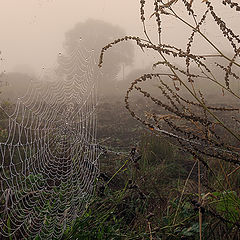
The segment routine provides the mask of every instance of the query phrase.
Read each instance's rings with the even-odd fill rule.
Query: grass
[[[139,129],[139,140],[136,145],[136,156],[141,156],[136,163],[129,155],[121,155],[108,154],[101,159],[101,172],[106,175],[108,179],[99,178],[96,187],[94,196],[83,216],[78,218],[71,229],[66,232],[63,239],[168,239],[182,239],[191,240],[199,239],[201,229],[201,239],[240,239],[238,231],[239,209],[238,175],[238,171],[231,173],[235,169],[228,162],[220,166],[217,159],[205,158],[211,171],[200,164],[200,175],[198,169],[198,164],[194,158],[163,138],[143,131]],[[113,118],[114,125],[113,134],[118,128],[118,124],[124,124],[129,134],[129,140],[137,133],[130,130],[136,127],[130,122],[129,126],[127,117],[120,123],[116,123]],[[116,133],[120,146],[127,146],[125,136],[120,136]],[[119,113],[118,109],[113,107],[111,117]],[[101,127],[104,134],[104,127],[109,128],[104,123]],[[199,199],[199,175],[201,192]],[[230,173],[228,183],[225,176]],[[199,211],[201,215],[201,220],[199,225]],[[129,145],[129,154],[131,149],[133,145]],[[113,141],[116,135],[111,134]]]

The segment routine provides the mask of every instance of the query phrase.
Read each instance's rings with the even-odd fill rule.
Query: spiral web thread
[[[99,171],[98,166],[98,160],[100,153],[96,143],[96,118],[95,111],[97,98],[96,92],[98,73],[93,51],[89,51],[79,44],[68,57],[60,56],[60,65],[64,75],[60,80],[50,83],[32,83],[24,97],[18,98],[14,111],[10,114],[5,111],[9,122],[6,137],[0,144],[0,239],[11,236],[15,239],[30,238],[37,237],[41,239],[59,239],[65,230],[72,225],[74,219],[82,213],[93,190],[94,182]]]

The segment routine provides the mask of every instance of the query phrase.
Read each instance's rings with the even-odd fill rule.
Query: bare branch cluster
[[[238,62],[240,53],[239,46],[240,40],[239,35],[232,30],[222,19],[215,10],[213,2],[207,0],[200,3],[206,7],[204,12],[199,14],[195,5],[197,1],[189,0],[173,0],[168,2],[161,0],[155,0],[153,4],[154,11],[150,18],[155,16],[156,28],[156,32],[158,41],[155,44],[148,34],[147,28],[145,23],[147,19],[145,15],[146,1],[140,0],[140,19],[143,25],[143,29],[146,39],[134,36],[127,36],[117,39],[106,46],[102,49],[99,62],[99,67],[103,65],[105,51],[119,43],[130,40],[135,42],[137,46],[143,50],[150,50],[158,54],[160,60],[152,64],[154,69],[161,69],[156,73],[147,73],[134,80],[127,91],[125,98],[126,107],[132,116],[143,124],[149,129],[158,134],[163,134],[175,139],[181,146],[193,155],[204,162],[204,156],[215,158],[236,164],[240,164],[239,156],[240,152],[238,146],[240,139],[237,125],[239,121],[238,115],[239,109],[237,104],[230,106],[227,104],[219,106],[216,104],[208,104],[207,96],[198,84],[200,81],[208,82],[212,84],[221,91],[222,95],[226,94],[234,99],[233,104],[239,101],[238,93],[233,86],[233,80],[239,81],[238,71],[240,66]],[[186,50],[163,42],[163,33],[168,28],[163,23],[163,19],[167,17],[173,18],[191,29],[191,33],[185,45]],[[216,27],[220,29],[222,36],[230,43],[232,57],[228,57],[220,47],[214,43],[209,36],[206,35],[202,29],[207,19],[213,19]],[[145,115],[138,113],[134,106],[130,104],[130,95],[136,92],[153,105],[152,109]],[[196,54],[192,51],[193,46],[198,44],[196,36],[200,37],[217,53],[213,55]],[[158,95],[154,94],[151,90],[144,88],[146,82],[152,83],[157,82],[158,91]],[[237,11],[240,10],[239,5],[229,0],[225,0],[221,3],[223,7],[229,6]],[[181,7],[185,10],[186,16],[189,15],[192,19],[192,21],[182,17],[177,13],[177,9]],[[175,59],[184,60],[186,66],[177,66]],[[216,75],[216,68],[224,72],[222,80]],[[214,68],[209,63],[209,59],[214,57]]]

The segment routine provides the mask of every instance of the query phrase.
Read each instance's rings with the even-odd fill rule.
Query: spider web
[[[60,64],[63,74],[59,81],[48,83],[32,82],[25,95],[17,100],[14,110],[11,114],[1,107],[1,111],[5,114],[8,120],[8,125],[5,136],[0,145],[0,236],[7,237],[12,236],[16,239],[37,237],[44,239],[60,238],[67,227],[70,227],[77,216],[81,215],[93,190],[95,180],[99,172],[98,165],[98,160],[100,153],[96,143],[96,116],[95,111],[97,100],[96,92],[98,75],[97,65],[94,59],[94,51],[89,51],[80,44],[67,56],[60,56]]]

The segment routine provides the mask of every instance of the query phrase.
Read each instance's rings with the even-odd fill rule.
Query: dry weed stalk
[[[198,190],[199,202],[202,202],[201,195],[200,162],[214,174],[205,158],[218,159],[220,166],[222,161],[236,165],[233,172],[239,170],[240,158],[240,152],[238,147],[240,139],[238,128],[239,126],[239,97],[238,92],[234,88],[233,81],[239,82],[239,72],[240,38],[238,34],[234,32],[215,10],[216,1],[204,0],[200,3],[206,8],[201,14],[196,6],[201,1],[193,0],[155,0],[153,6],[153,13],[149,18],[155,18],[156,26],[156,43],[150,38],[146,24],[147,17],[145,16],[146,0],[140,0],[140,19],[143,25],[144,39],[136,36],[126,36],[116,40],[103,47],[101,53],[99,63],[100,68],[103,63],[103,58],[106,51],[115,45],[124,41],[134,41],[139,48],[144,51],[148,50],[158,54],[160,60],[152,64],[154,69],[161,69],[156,73],[147,73],[132,81],[126,93],[125,100],[126,107],[132,116],[156,134],[162,134],[174,139],[183,148],[193,155],[198,162]],[[167,31],[168,26],[163,23],[166,17],[174,19],[183,24],[192,31],[185,45],[185,49],[174,46],[164,42],[163,35],[164,31]],[[207,97],[203,92],[205,90],[198,86],[199,80],[211,83],[225,96],[226,94],[234,99],[233,106],[229,107],[229,103],[220,106],[216,104],[208,104]],[[215,28],[221,32],[222,39],[225,39],[229,44],[231,48],[231,52],[226,55],[223,49],[212,41],[210,37],[204,33],[203,25],[211,19],[215,24]],[[130,102],[130,95],[136,92],[153,104],[152,111],[142,115]],[[194,54],[193,45],[198,45],[198,41],[195,37],[199,37],[203,40],[214,50],[208,54]],[[232,0],[224,0],[218,3],[226,8],[230,7],[234,11],[240,11],[240,5]],[[150,84],[156,80],[160,94],[154,94],[151,90],[144,88],[146,82]],[[202,238],[202,214],[199,207],[199,237]],[[178,13],[178,8],[185,9],[186,15],[190,16],[192,20],[186,17],[181,17]],[[177,65],[175,59],[184,61],[185,67]],[[225,222],[230,222],[218,214],[214,213],[217,218]],[[221,80],[216,73],[216,68],[223,72]],[[209,63],[209,59],[214,59],[214,68]],[[230,175],[224,172],[225,177]]]
[[[156,73],[148,73],[141,76],[132,82],[126,94],[125,101],[126,107],[132,116],[154,132],[166,135],[177,140],[182,147],[191,153],[206,165],[203,156],[213,157],[236,164],[240,164],[239,156],[239,152],[231,142],[226,141],[226,135],[238,143],[240,139],[239,133],[228,122],[230,118],[235,118],[238,122],[238,117],[221,118],[222,113],[226,115],[227,113],[235,115],[239,112],[239,107],[217,106],[208,104],[202,91],[198,90],[195,82],[201,80],[212,82],[223,91],[231,95],[239,101],[238,93],[232,89],[231,82],[234,79],[239,81],[238,73],[234,69],[240,66],[238,62],[240,50],[239,46],[240,40],[238,35],[231,30],[215,11],[211,1],[203,1],[202,4],[206,5],[206,9],[200,16],[195,12],[194,5],[196,1],[179,0],[169,1],[155,0],[153,8],[154,13],[149,17],[155,17],[158,40],[156,44],[149,36],[146,25],[145,7],[146,1],[140,0],[140,18],[143,25],[143,30],[146,38],[144,39],[134,36],[127,36],[117,39],[104,47],[101,52],[99,63],[100,68],[103,63],[103,58],[106,51],[115,45],[124,41],[133,41],[143,50],[151,50],[159,54],[161,60],[152,64],[155,69],[162,67],[169,69]],[[185,51],[178,47],[163,43],[162,33],[168,27],[163,24],[162,19],[164,15],[178,20],[190,28],[192,32],[189,36]],[[212,17],[216,25],[222,33],[223,38],[227,39],[231,46],[233,54],[232,58],[227,57],[220,48],[216,45],[203,33],[202,28],[207,17]],[[135,90],[151,102],[155,104],[156,109],[161,108],[166,115],[176,116],[176,118],[159,117],[160,115],[152,113],[150,118],[138,114],[130,103],[130,96]],[[202,37],[218,54],[201,55],[193,53],[192,48],[197,35]],[[224,81],[219,81],[215,75],[214,69],[211,69],[208,63],[208,59],[216,56],[215,66],[219,67],[224,73]],[[144,90],[143,83],[157,80],[161,96],[156,96],[148,90]],[[186,13],[192,17],[192,22],[186,20],[177,14],[174,8],[185,8]],[[238,11],[240,7],[235,3],[229,1],[222,1],[222,5],[227,5]],[[185,68],[177,66],[173,59],[185,59]],[[220,61],[216,61],[223,58],[226,62],[225,66]],[[193,68],[198,69],[198,73],[193,72]],[[187,91],[191,97],[184,96]]]

